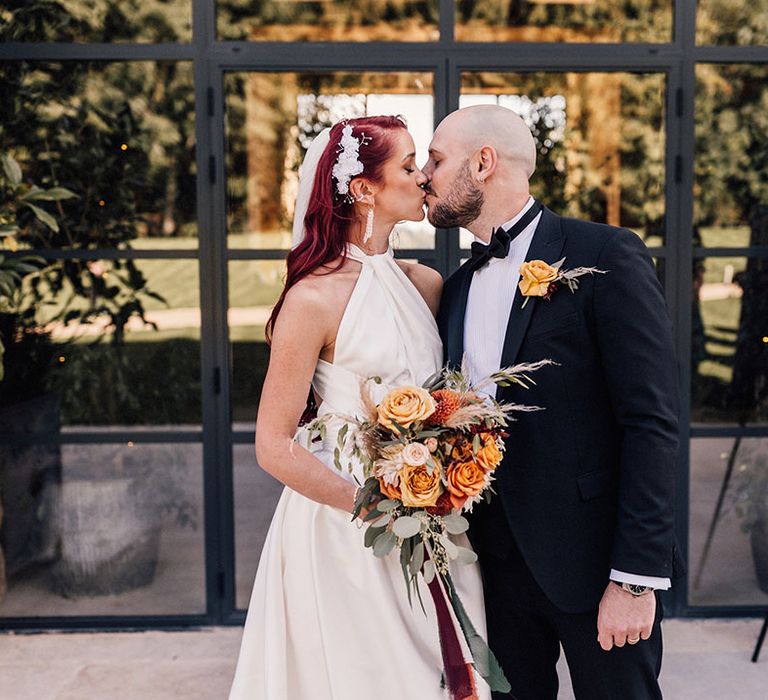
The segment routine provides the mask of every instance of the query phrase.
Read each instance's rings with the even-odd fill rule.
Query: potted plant
[[[52,588],[60,594],[69,597],[116,594],[152,583],[156,571],[162,527],[168,521],[184,526],[197,527],[197,507],[187,490],[185,482],[187,456],[183,445],[143,445],[139,448],[130,444],[92,446],[80,452],[80,460],[68,466],[68,477],[62,485],[54,519],[62,541],[60,555],[52,570]]]
[[[755,451],[745,458],[735,472],[731,482],[731,507],[741,519],[741,529],[750,535],[750,542],[758,585],[761,591],[768,594],[768,454]]]
[[[40,365],[50,364],[54,348],[45,330],[28,326],[21,305],[24,284],[44,267],[45,261],[38,257],[16,253],[24,215],[31,216],[41,225],[58,231],[57,221],[44,207],[44,202],[56,202],[76,196],[65,188],[42,188],[23,181],[21,169],[11,154],[3,152],[0,156],[0,242],[5,253],[0,252],[0,400],[0,433],[45,432],[58,429],[58,410],[52,397],[46,393]],[[6,577],[32,563],[50,558],[54,549],[47,514],[60,473],[57,447],[49,445],[12,445],[0,453],[0,601],[5,596]]]

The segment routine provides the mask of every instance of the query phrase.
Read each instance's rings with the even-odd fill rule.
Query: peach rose
[[[414,442],[406,445],[403,449],[401,459],[407,464],[411,466],[420,466],[426,464],[430,454],[429,450],[423,443]]]
[[[494,470],[500,463],[503,455],[497,444],[497,442],[493,435],[487,433],[481,435],[483,443],[476,456],[476,460],[480,463],[483,468],[490,471]]]
[[[460,508],[468,498],[479,495],[485,487],[487,482],[487,472],[483,467],[472,460],[454,463],[448,470],[447,477],[447,487],[451,494],[455,508]]]
[[[443,491],[440,468],[433,468],[431,474],[426,465],[414,466],[406,464],[401,471],[400,490],[402,495],[401,499],[403,504],[408,507],[422,508],[435,505],[439,496]]]
[[[435,402],[425,389],[412,386],[404,386],[393,390],[384,397],[378,407],[378,423],[397,433],[394,422],[406,429],[418,421],[422,421],[429,417],[435,410]]]
[[[438,443],[437,438],[431,437],[426,439],[424,443],[430,453],[436,452],[438,447]]]
[[[533,296],[544,297],[547,293],[549,285],[557,279],[559,272],[557,269],[541,260],[535,260],[522,263],[519,271],[521,276],[519,283],[520,292],[526,297]]]

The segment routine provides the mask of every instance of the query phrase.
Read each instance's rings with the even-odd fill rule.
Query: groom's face
[[[438,130],[430,145],[429,158],[422,171],[429,179],[424,188],[427,194],[428,219],[431,224],[439,228],[466,227],[478,218],[484,203],[484,193],[472,176],[471,156],[465,153],[459,144],[455,144]]]

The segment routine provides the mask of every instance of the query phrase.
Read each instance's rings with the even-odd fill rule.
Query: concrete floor
[[[181,632],[0,634],[0,699],[7,700],[217,700],[226,698],[242,633],[241,628],[209,628]],[[667,620],[664,625],[666,651],[661,680],[666,700],[762,700],[768,696],[768,645],[757,665],[749,661],[760,624],[759,620]],[[563,684],[559,700],[572,700],[565,664],[561,661],[560,668]],[[369,690],[361,695],[376,698]]]

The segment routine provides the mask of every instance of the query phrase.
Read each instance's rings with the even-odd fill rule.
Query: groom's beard
[[[467,227],[479,217],[484,203],[484,195],[482,191],[475,183],[471,174],[469,158],[462,165],[447,194],[438,202],[428,209],[428,219],[431,224],[438,228]]]

